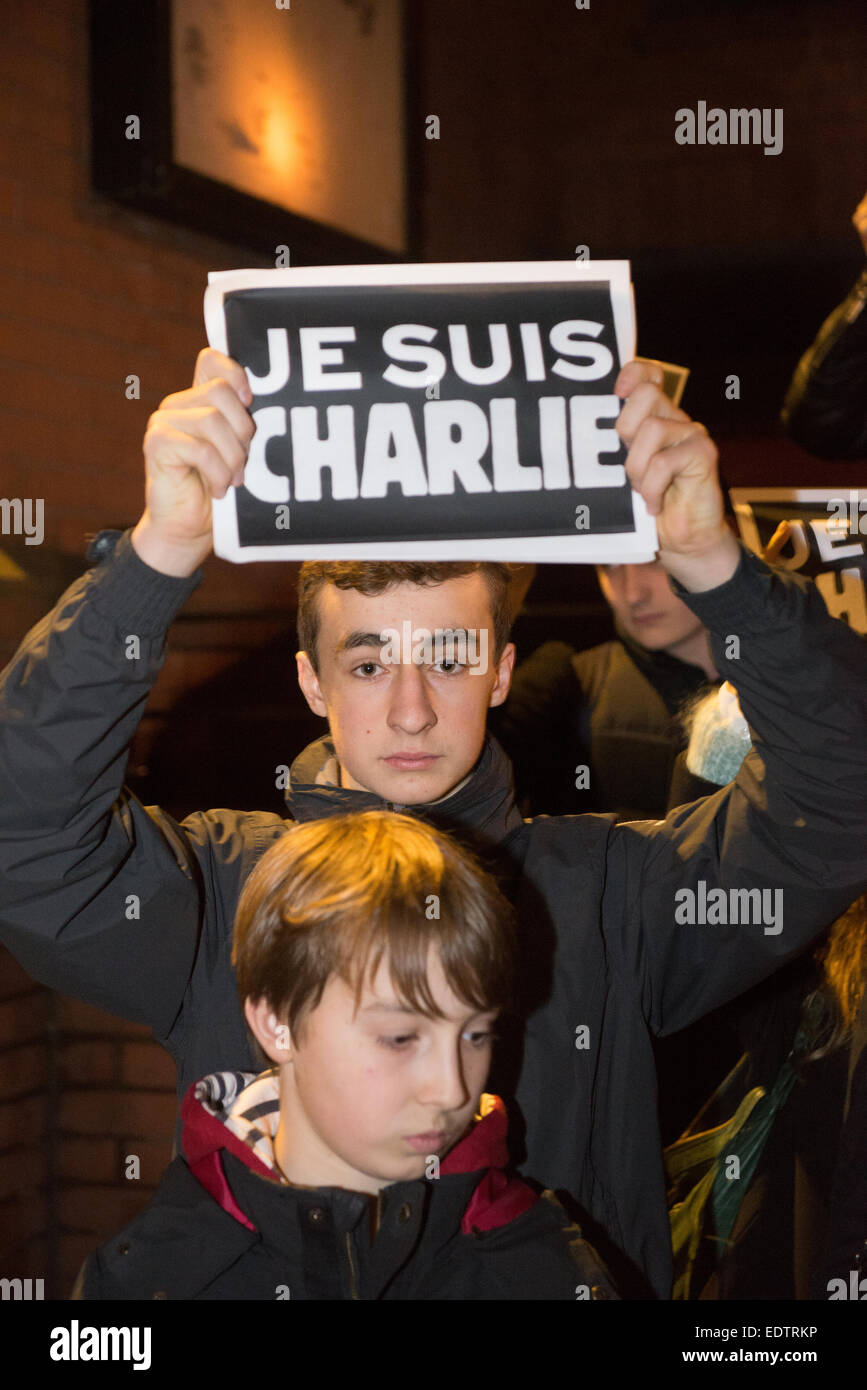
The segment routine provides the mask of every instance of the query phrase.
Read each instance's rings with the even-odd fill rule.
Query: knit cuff
[[[197,570],[191,577],[177,577],[163,574],[145,563],[138,555],[131,541],[131,531],[126,531],[120,536],[111,552],[93,571],[92,603],[95,609],[117,626],[144,636],[155,636],[165,632],[190,595],[201,582],[202,570]]]
[[[682,600],[710,631],[732,630],[732,624],[737,622],[739,631],[745,631],[753,621],[761,628],[767,624],[769,599],[774,576],[772,571],[758,556],[741,544],[741,553],[738,566],[731,578],[715,588],[701,592],[691,592],[669,575],[669,583],[676,596]]]

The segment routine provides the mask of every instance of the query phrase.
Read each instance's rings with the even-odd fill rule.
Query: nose
[[[461,1109],[471,1099],[465,1073],[461,1039],[443,1037],[437,1040],[430,1052],[420,1086],[418,1099],[423,1104],[440,1110],[443,1114]]]
[[[646,600],[650,591],[649,581],[645,566],[628,564],[621,567],[622,596],[625,602],[630,606],[634,606]]]
[[[418,734],[435,725],[437,720],[430,698],[424,674],[420,666],[412,662],[403,662],[395,666],[390,693],[391,697],[388,720],[390,727],[409,734]]]

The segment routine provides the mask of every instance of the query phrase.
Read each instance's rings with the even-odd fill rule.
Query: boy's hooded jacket
[[[624,1296],[650,1286],[663,1298],[670,1293],[671,1261],[651,1037],[677,1031],[755,983],[802,950],[866,887],[867,771],[865,644],[855,632],[830,617],[815,587],[744,552],[730,581],[704,593],[676,592],[709,629],[716,669],[736,686],[754,743],[733,784],[658,821],[616,824],[606,815],[523,820],[515,807],[509,762],[490,737],[466,784],[437,806],[401,808],[468,837],[499,872],[517,907],[521,945],[515,1027],[505,1030],[489,1083],[513,1110],[512,1156],[525,1174],[575,1203],[598,1224],[589,1232]],[[0,855],[2,940],[35,978],[128,1018],[146,1021],[178,1062],[180,1094],[211,1071],[257,1070],[230,962],[232,924],[242,882],[257,858],[288,826],[277,814],[211,810],[177,823],[157,808],[144,808],[122,784],[129,745],[163,660],[166,627],[197,582],[160,575],[141,562],[125,535],[104,562],[76,582],[25,640],[0,684]],[[335,785],[333,749],[327,739],[309,747],[293,764],[287,812],[300,820],[389,805],[376,796]],[[778,901],[783,915],[761,922],[762,903]],[[140,658],[127,659],[130,633],[139,636]]]
[[[441,1162],[439,1176],[389,1184],[375,1197],[339,1188],[295,1187],[280,1176],[272,1147],[279,1117],[279,1084],[274,1070],[257,1076],[243,1073],[212,1074],[189,1090],[182,1107],[182,1154],[173,1161],[151,1203],[126,1229],[104,1244],[88,1261],[78,1283],[83,1299],[334,1300],[617,1299],[606,1270],[550,1192],[539,1197],[523,1180],[507,1177],[506,1112],[498,1097],[483,1096],[483,1116]],[[372,1206],[376,1207],[376,1233],[372,1235]]]

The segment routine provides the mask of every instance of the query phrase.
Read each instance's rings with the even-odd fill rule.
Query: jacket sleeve
[[[782,423],[794,440],[812,453],[825,458],[862,458],[867,456],[867,400],[864,393],[867,373],[867,274],[865,270],[848,296],[825,321],[813,343],[801,359],[792,378],[781,412]]]
[[[0,938],[36,980],[167,1033],[179,1009],[196,951],[203,901],[200,867],[184,830],[157,808],[146,809],[122,786],[129,746],[153,684],[162,666],[167,625],[199,581],[169,578],[142,563],[126,535],[119,539],[113,556],[77,580],[25,639],[0,681]]]
[[[861,636],[829,615],[815,586],[799,575],[771,569],[743,548],[737,572],[727,583],[700,595],[672,586],[709,629],[717,670],[735,686],[754,742],[734,782],[710,796],[672,811],[664,821],[627,823],[612,829],[606,876],[606,944],[615,966],[638,988],[644,1016],[656,1034],[673,1033],[751,986],[806,948],[864,888],[867,841],[867,645]]]

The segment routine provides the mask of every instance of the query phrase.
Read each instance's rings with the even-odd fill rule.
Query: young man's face
[[[434,1020],[408,1010],[395,994],[385,959],[362,993],[357,1011],[354,991],[337,976],[328,980],[320,1004],[307,1016],[297,1038],[290,1038],[283,1053],[261,1032],[268,1006],[247,1004],[247,1016],[259,1040],[275,1060],[285,1059],[280,1068],[281,1106],[276,1148],[278,1164],[291,1182],[307,1186],[335,1186],[374,1194],[391,1182],[422,1178],[430,1155],[442,1156],[460,1139],[472,1121],[489,1069],[495,1011],[481,1012],[458,999],[447,985],[436,950],[431,951],[428,976],[434,999],[446,1017]]]
[[[516,651],[510,643],[496,662],[488,588],[481,572],[474,572],[434,586],[396,585],[376,597],[326,584],[318,596],[320,625],[317,645],[319,674],[314,672],[307,653],[298,653],[298,680],[313,712],[328,718],[344,786],[373,793],[403,806],[435,801],[447,795],[466,778],[480,754],[484,740],[487,709],[505,700]],[[384,631],[402,635],[407,623],[411,632],[464,631],[469,635],[465,653],[487,653],[487,670],[474,672],[472,666],[435,660],[414,661],[401,640],[398,661],[379,639]]]
[[[702,623],[671,590],[666,572],[657,560],[649,563],[597,566],[597,575],[602,593],[625,632],[641,645],[652,651],[667,650],[697,636],[702,630]]]

